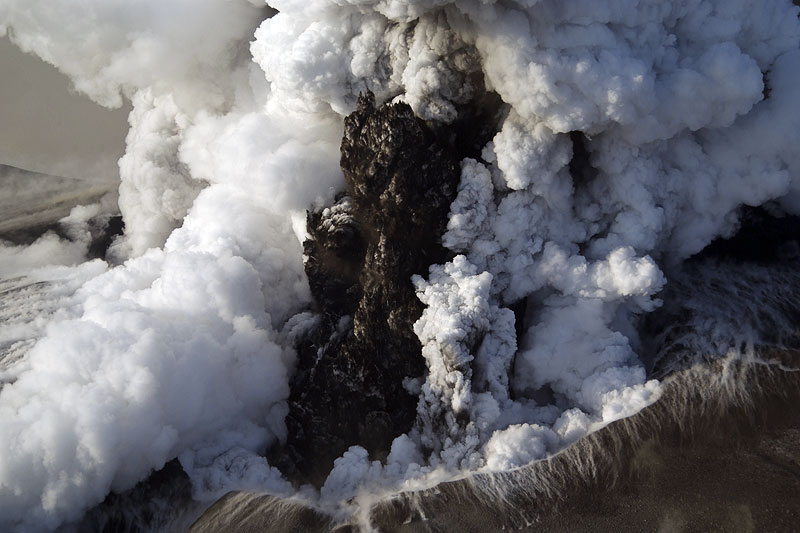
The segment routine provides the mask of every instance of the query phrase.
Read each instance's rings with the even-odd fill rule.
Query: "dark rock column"
[[[422,304],[416,297],[411,280],[413,274],[427,275],[430,264],[448,261],[452,255],[439,244],[460,177],[459,157],[451,142],[441,142],[440,137],[405,104],[375,106],[373,94],[360,97],[357,110],[346,118],[340,159],[348,190],[333,206],[308,214],[307,226],[311,239],[304,244],[306,270],[320,316],[317,326],[298,344],[299,366],[292,382],[287,423],[289,436],[286,445],[271,452],[270,459],[294,480],[322,484],[334,462],[348,447],[358,444],[366,448],[374,458],[384,459],[394,438],[410,429],[415,419],[417,398],[403,388],[404,379],[422,376],[426,370],[419,341],[413,332],[413,324],[422,314]]]

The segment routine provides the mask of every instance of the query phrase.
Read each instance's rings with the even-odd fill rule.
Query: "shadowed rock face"
[[[403,388],[404,379],[423,376],[425,369],[421,346],[411,327],[422,313],[422,304],[417,298],[410,278],[415,274],[427,275],[429,265],[448,260],[452,255],[439,244],[460,177],[459,152],[421,120],[404,104],[376,106],[372,94],[360,97],[357,110],[345,119],[345,131],[341,149],[341,166],[347,182],[347,193],[339,196],[335,205],[307,215],[307,227],[311,238],[304,243],[305,267],[320,316],[317,327],[300,342],[298,368],[292,384],[287,423],[289,436],[285,447],[271,456],[291,478],[321,484],[335,460],[352,445],[363,445],[376,459],[386,456],[393,438],[410,429],[414,421],[417,399]]]

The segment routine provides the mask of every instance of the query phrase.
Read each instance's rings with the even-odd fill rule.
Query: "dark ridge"
[[[413,274],[427,275],[430,264],[448,261],[452,254],[439,244],[460,177],[459,154],[404,104],[376,106],[371,92],[359,98],[357,110],[345,119],[345,131],[341,149],[341,163],[348,189],[330,208],[307,213],[309,240],[304,243],[305,267],[320,319],[316,328],[302,339],[298,346],[298,367],[291,384],[287,421],[288,439],[284,447],[270,451],[270,459],[292,479],[321,485],[336,459],[352,445],[364,446],[374,458],[384,458],[394,437],[409,430],[415,420],[417,399],[403,388],[405,378],[423,376],[425,367],[420,344],[411,327],[423,311],[410,280]]]
[[[791,257],[797,257],[800,238],[800,217],[770,213],[765,207],[741,206],[740,211],[740,226],[735,235],[726,239],[720,238],[716,239],[699,253],[692,257],[689,261],[720,260],[728,260],[744,262],[771,263]]]

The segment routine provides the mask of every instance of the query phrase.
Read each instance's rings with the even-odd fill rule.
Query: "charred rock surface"
[[[425,367],[420,343],[413,331],[413,324],[421,315],[423,307],[415,294],[411,279],[414,274],[427,275],[430,264],[447,261],[453,255],[439,244],[460,177],[461,143],[468,142],[456,134],[436,130],[415,116],[406,104],[376,106],[372,94],[360,97],[356,111],[346,118],[340,161],[346,179],[347,193],[339,196],[335,205],[307,215],[307,227],[311,238],[304,244],[305,268],[320,317],[317,326],[298,344],[299,364],[292,383],[287,422],[289,436],[285,446],[272,452],[269,458],[294,480],[322,484],[336,459],[353,444],[365,447],[373,458],[384,458],[394,437],[409,430],[415,419],[417,398],[405,390],[403,380],[424,375]]]

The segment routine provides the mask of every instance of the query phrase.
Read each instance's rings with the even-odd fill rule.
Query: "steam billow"
[[[502,494],[504,481],[537,485],[536,461],[568,452],[615,421],[655,408],[687,373],[750,365],[787,373],[797,366],[797,218],[800,213],[799,131],[800,31],[798,8],[789,0],[307,0],[123,0],[57,1],[10,0],[0,5],[0,33],[70,77],[76,89],[104,106],[133,105],[116,202],[96,199],[62,219],[63,231],[0,245],[0,528],[7,532],[79,528],[120,512],[143,528],[186,527],[210,504],[232,490],[263,494],[308,505],[337,523],[370,524],[370,510],[377,502],[453,480],[480,480]],[[87,234],[94,216],[114,217],[118,204],[125,230],[99,254]],[[171,484],[184,490],[180,505],[137,513],[130,510]]]

